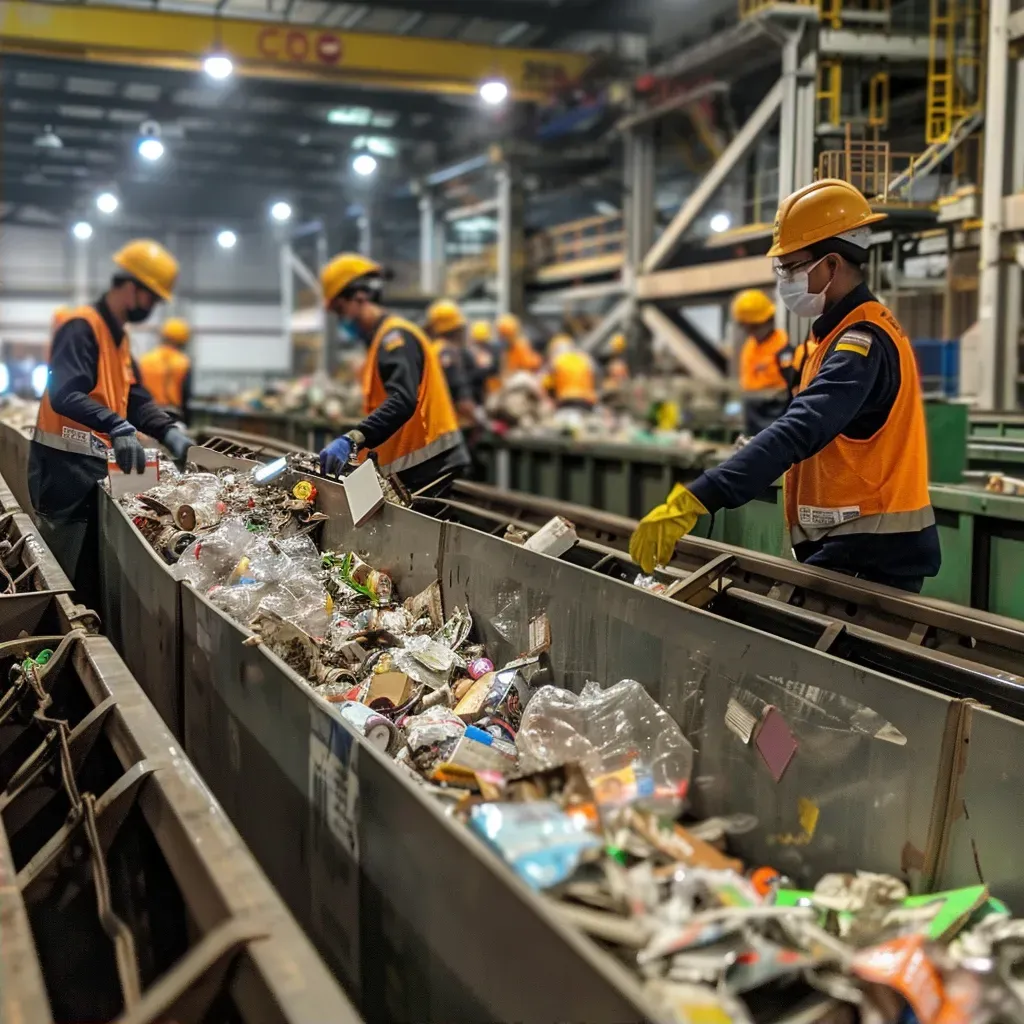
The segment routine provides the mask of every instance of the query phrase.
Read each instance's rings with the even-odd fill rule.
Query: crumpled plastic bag
[[[677,816],[686,797],[693,764],[694,750],[673,718],[634,680],[625,680],[604,690],[596,682],[588,682],[579,695],[552,685],[540,688],[526,706],[516,741],[524,774],[572,762],[579,762],[603,809],[632,806],[660,815]]]

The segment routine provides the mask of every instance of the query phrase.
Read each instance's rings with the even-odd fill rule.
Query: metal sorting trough
[[[6,681],[9,667],[48,648],[56,651],[48,662],[4,687],[0,702],[0,1019],[44,1024],[64,1020],[119,1020],[123,1024],[214,1019],[302,1024],[324,1021],[358,1022],[357,1015],[150,704],[105,636],[91,635],[79,625],[87,619],[65,594],[52,596],[38,623],[39,635],[0,643],[0,668]]]
[[[698,751],[692,801],[699,814],[756,813],[761,827],[738,841],[738,852],[752,863],[773,863],[803,883],[826,871],[859,868],[902,874],[920,889],[969,884],[977,879],[971,843],[988,852],[997,894],[1017,899],[1009,852],[1001,837],[1024,833],[1024,815],[1014,785],[993,787],[989,765],[966,757],[972,729],[998,724],[1007,758],[1024,737],[1024,726],[951,698],[647,592],[581,567],[533,553],[469,528],[388,505],[359,531],[350,526],[340,486],[319,480],[325,547],[350,548],[389,574],[405,595],[440,577],[446,610],[466,603],[497,661],[524,650],[529,618],[545,610],[551,622],[558,682],[577,690],[585,680],[639,679],[682,725]],[[618,1021],[656,1017],[630,973],[577,933],[565,928],[551,908],[459,825],[445,817],[415,782],[353,734],[331,705],[321,702],[283,662],[261,648],[242,646],[247,632],[187,586],[182,594],[184,746],[295,914],[370,1020],[413,1021],[501,1019]],[[724,714],[731,699],[757,713],[767,703],[781,708],[800,749],[778,785],[755,753],[727,728]],[[140,566],[139,585],[156,592],[163,567],[136,549],[123,555]],[[105,525],[119,515],[127,529],[118,544],[146,544],[106,496]],[[151,638],[174,620],[140,614],[140,635]],[[510,951],[516,956],[516,971],[505,968]]]

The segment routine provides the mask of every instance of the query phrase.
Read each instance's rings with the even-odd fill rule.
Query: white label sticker
[[[828,508],[800,505],[798,509],[798,518],[800,525],[821,528],[834,527],[861,517],[859,506],[854,506],[838,508]]]
[[[360,986],[359,820],[358,744],[350,733],[328,713],[316,705],[310,707],[309,766],[309,868],[311,879],[311,916],[314,935],[322,947],[330,949],[332,964],[336,964],[350,993],[358,997]]]

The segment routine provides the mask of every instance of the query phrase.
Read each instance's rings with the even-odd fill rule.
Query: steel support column
[[[980,355],[982,369],[979,399],[983,408],[1009,409],[1016,408],[1020,365],[1021,270],[1004,244],[1005,218],[1004,197],[1020,186],[1024,170],[1020,167],[1024,145],[1023,133],[1016,121],[1024,111],[1020,105],[1020,62],[1010,60],[1008,23],[1011,0],[991,0],[989,14],[988,64],[986,102],[987,129],[985,135],[979,296]]]
[[[89,303],[89,260],[90,246],[88,242],[74,239],[72,244],[73,252],[74,305],[79,306]]]
[[[436,272],[436,206],[433,194],[427,191],[419,198],[420,224],[420,290],[425,295],[432,296],[438,292],[438,276]]]
[[[654,241],[655,209],[655,149],[651,126],[645,125],[630,130],[625,137],[625,194],[623,208],[625,212],[626,248],[625,273],[629,283]]]
[[[524,250],[522,192],[510,166],[507,162],[499,168],[496,175],[498,206],[497,283],[497,308],[499,314],[509,313],[522,314],[524,305],[524,287],[523,272]]]
[[[780,200],[794,191],[796,178],[795,164],[797,137],[797,112],[799,53],[800,36],[795,33],[789,33],[783,45],[782,54],[781,98],[779,134],[779,171],[778,192]]]
[[[760,135],[773,121],[778,114],[783,96],[783,81],[781,79],[772,87],[696,189],[677,212],[671,223],[644,258],[642,269],[645,275],[660,269],[678,247],[683,235],[721,186],[734,167],[745,157]]]
[[[279,253],[280,292],[281,300],[281,317],[282,339],[286,349],[290,351],[292,342],[291,321],[294,308],[293,257],[291,245],[286,241],[281,243]]]

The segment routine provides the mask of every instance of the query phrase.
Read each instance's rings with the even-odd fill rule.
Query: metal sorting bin
[[[73,589],[73,585],[37,533],[31,519],[22,511],[5,478],[0,477],[0,539],[12,546],[0,562],[4,567],[3,587],[16,586],[16,592],[0,594],[0,642],[13,639],[23,632],[34,632],[55,594],[69,594]]]
[[[37,679],[49,698],[47,717],[67,722],[67,748],[75,792],[85,804],[93,795],[96,828],[114,910],[134,936],[133,948],[121,947],[122,959],[138,971],[139,999],[125,1006],[112,946],[99,921],[94,872],[85,875],[73,845],[83,845],[87,861],[95,856],[77,820],[69,821],[70,791],[62,770],[49,771],[62,747],[49,742],[32,717],[34,694],[7,687],[0,696],[0,965],[0,1018],[50,1024],[55,1020],[124,1018],[138,1024],[167,1019],[204,1019],[211,1006],[241,1022],[357,1022],[359,1018],[160,719],[107,638],[80,629],[81,611],[67,595],[51,595],[38,623],[40,635],[5,642],[0,650],[2,660],[36,655],[45,648],[57,650]]]
[[[990,765],[965,761],[964,730],[989,716],[965,702],[931,692],[463,527],[388,505],[362,529],[352,529],[339,485],[320,480],[320,505],[332,518],[325,524],[324,547],[350,548],[392,575],[401,593],[409,594],[440,577],[446,610],[466,603],[497,661],[524,650],[529,619],[544,610],[550,619],[557,681],[578,691],[584,681],[638,678],[681,724],[698,751],[692,794],[698,814],[750,811],[759,817],[760,829],[738,840],[738,852],[752,863],[773,863],[803,883],[826,871],[859,868],[901,874],[921,889],[975,882],[973,860],[964,857],[955,783],[985,787]],[[280,660],[260,647],[243,646],[247,632],[186,586],[182,598],[185,747],[310,936],[371,1020],[409,1021],[504,1019],[636,1020],[654,1016],[632,975],[581,936],[563,927],[553,910],[459,825],[449,820],[413,780],[367,745]],[[755,752],[727,728],[724,715],[731,699],[754,711],[770,703],[780,708],[798,743],[798,753],[777,785]],[[991,826],[984,835],[971,808],[972,835],[992,844],[1024,830],[1024,813],[1010,784],[989,797]],[[159,587],[160,564],[136,551],[141,586]],[[1008,754],[1024,735],[1022,724],[996,716]],[[120,543],[146,546],[132,527]],[[162,627],[141,617],[143,637]],[[512,952],[517,970],[505,969]]]
[[[34,516],[29,496],[28,483],[28,459],[30,438],[19,430],[5,423],[0,423],[0,472],[21,510],[31,517]]]

